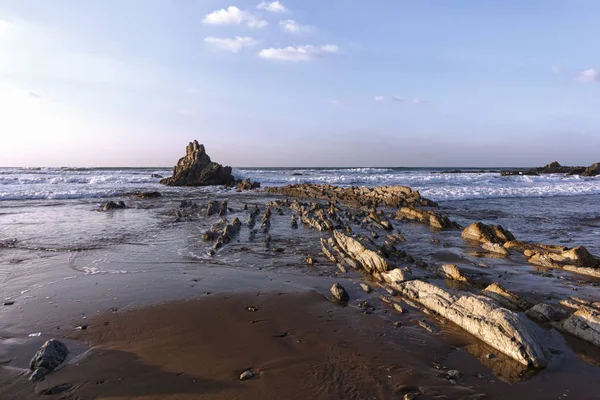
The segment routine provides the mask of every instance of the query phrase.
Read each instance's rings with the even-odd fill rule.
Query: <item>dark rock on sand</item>
[[[69,353],[68,347],[63,343],[55,339],[52,339],[45,342],[41,348],[36,353],[30,362],[30,369],[34,371],[30,377],[30,380],[39,380],[59,366],[65,360]]]
[[[204,146],[195,141],[186,146],[186,155],[180,159],[174,169],[172,177],[163,179],[159,183],[171,186],[198,186],[221,185],[229,185],[234,182],[234,178],[231,173],[232,169],[230,166],[224,167],[220,164],[211,161],[210,157],[206,153]]]
[[[260,188],[260,183],[251,181],[248,177],[242,181],[238,181],[237,186],[237,190],[240,191],[252,190],[255,189]]]
[[[122,201],[115,202],[113,201],[109,201],[109,202],[103,205],[102,208],[103,211],[107,211],[126,208],[126,206],[124,202]]]
[[[347,292],[343,286],[338,283],[334,283],[330,289],[330,291],[334,299],[338,301],[343,303],[347,303],[349,300],[349,296]]]

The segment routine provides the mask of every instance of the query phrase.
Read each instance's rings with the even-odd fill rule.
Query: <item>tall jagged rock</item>
[[[189,143],[186,149],[186,155],[179,160],[173,171],[173,177],[162,179],[160,183],[171,186],[197,186],[226,185],[234,183],[234,178],[231,173],[233,169],[228,166],[224,167],[220,164],[213,162],[207,154],[203,145],[194,140],[194,142]]]

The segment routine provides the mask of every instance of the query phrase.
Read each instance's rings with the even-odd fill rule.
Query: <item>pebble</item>
[[[361,282],[360,286],[363,291],[367,293],[370,293],[372,291],[371,287],[366,284],[362,283]]]
[[[402,327],[402,323],[398,321],[397,321],[393,323],[393,326],[397,328]]]
[[[250,371],[245,371],[239,376],[240,381],[243,381],[248,380],[254,377],[254,374]]]
[[[15,302],[13,301],[6,301],[2,304],[5,306],[9,306],[14,305]]]

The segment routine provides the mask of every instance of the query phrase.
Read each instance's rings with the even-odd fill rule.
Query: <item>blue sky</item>
[[[600,57],[598,50],[600,2],[593,0],[326,0],[236,1],[204,0],[106,0],[93,2],[74,0],[1,0],[0,9],[0,166],[167,166],[175,163],[190,140],[199,139],[214,160],[235,166],[489,166],[540,165],[556,159],[564,164],[589,164],[600,160]]]

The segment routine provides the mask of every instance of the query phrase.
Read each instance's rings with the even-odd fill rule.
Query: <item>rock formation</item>
[[[526,170],[518,170],[502,171],[501,176],[527,175],[532,176],[536,176],[542,174],[562,174],[588,176],[595,176],[600,174],[600,163],[593,164],[589,167],[577,166],[563,166],[557,162],[553,161],[545,166],[533,168]]]
[[[534,325],[522,315],[498,306],[492,301],[484,297],[464,292],[458,292],[440,287],[418,280],[412,280],[391,286],[402,295],[437,313],[443,317],[453,322],[486,343],[525,365],[539,368],[547,366],[547,355],[536,335]]]
[[[259,188],[261,186],[259,182],[254,182],[250,180],[252,179],[247,178],[242,181],[238,181],[237,186],[237,190],[240,191],[244,191],[251,190]]]
[[[590,167],[586,168],[584,172],[581,173],[582,176],[588,176],[588,177],[600,175],[600,162],[599,162],[592,164]]]
[[[302,198],[309,198],[327,200],[333,202],[341,201],[349,204],[369,207],[384,205],[397,208],[405,205],[414,206],[424,206],[437,207],[437,203],[422,197],[419,192],[405,186],[385,186],[372,188],[362,187],[357,187],[343,188],[330,185],[308,184],[298,184],[279,187],[266,188],[265,192],[280,193],[290,196]]]
[[[422,210],[412,207],[402,207],[402,208],[396,212],[396,219],[401,220],[409,220],[429,225],[433,228],[438,229],[460,229],[459,225],[448,218],[440,214],[430,210]]]
[[[69,354],[69,350],[65,344],[55,339],[52,339],[45,342],[41,348],[36,353],[30,362],[30,368],[33,372],[29,379],[33,381],[39,380],[51,372],[63,362]]]
[[[507,230],[498,225],[486,225],[480,222],[476,222],[468,226],[462,233],[462,237],[465,239],[480,242],[483,249],[500,255],[507,256],[511,253],[503,246],[507,242],[515,240],[514,236]]]
[[[234,183],[234,178],[231,173],[232,169],[230,166],[224,167],[220,164],[211,161],[210,157],[206,153],[204,146],[195,141],[186,146],[186,155],[179,160],[173,171],[173,176],[168,178],[162,179],[160,183],[171,186],[198,186],[221,185],[228,185]]]

